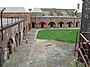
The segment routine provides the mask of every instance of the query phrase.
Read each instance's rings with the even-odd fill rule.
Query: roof
[[[60,16],[63,16],[63,17],[71,17],[71,16],[74,16],[74,12],[76,12],[76,10],[77,10],[77,13],[80,14],[81,17],[81,13],[82,13],[81,10],[77,10],[77,9],[60,9],[60,8],[33,8],[32,10],[30,9],[30,10],[33,13],[32,16],[35,16],[37,14],[38,16],[41,16],[41,14],[40,13],[42,13],[42,16],[48,16],[48,17],[51,17],[51,16],[59,16],[60,17]],[[75,16],[80,17],[78,15]],[[35,14],[35,15],[34,14]]]
[[[32,18],[36,18],[34,17],[39,18],[79,18],[81,17],[71,16],[32,16]]]
[[[6,8],[4,12],[27,12],[27,10],[23,7],[0,7],[0,11],[4,8]]]
[[[43,11],[39,8],[34,8],[30,11],[33,12],[41,12]]]
[[[73,12],[77,11],[77,13],[82,13],[82,10],[81,9],[77,9]]]
[[[61,12],[63,16],[69,16],[69,13],[68,15],[67,10],[60,10],[60,12]]]

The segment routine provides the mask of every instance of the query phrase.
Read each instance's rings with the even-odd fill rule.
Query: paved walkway
[[[42,40],[36,39],[36,37],[37,29],[31,29],[33,30],[29,31],[26,37],[28,39],[28,43],[26,44],[24,40],[23,40],[22,44],[24,44],[17,47],[17,51],[13,52],[14,53],[10,55],[10,59],[6,61],[6,62],[3,67],[71,67],[71,63],[74,58],[73,53],[74,53],[73,49],[74,51],[74,44],[72,43],[63,42],[52,40],[50,41],[46,40]]]

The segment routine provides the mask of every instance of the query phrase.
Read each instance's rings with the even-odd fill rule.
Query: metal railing
[[[3,25],[2,26],[5,27],[9,25],[13,24],[22,20],[24,20],[24,18],[11,17],[3,17],[2,20]],[[1,26],[1,25],[0,23],[0,28]],[[1,20],[0,22],[1,23]]]
[[[1,11],[1,28],[2,30],[3,26],[2,19],[3,13],[6,8],[3,8]],[[3,29],[2,31],[1,29],[2,36],[2,41],[3,39]]]
[[[87,39],[85,35],[89,35],[90,33],[90,32],[81,32],[80,35],[79,44],[78,45],[78,49],[77,46],[77,37],[78,37],[76,33],[76,40],[75,47],[75,51],[78,51],[78,59],[82,61],[84,63],[85,67],[89,67],[89,54],[88,54],[90,50],[89,48],[90,46],[90,40]],[[74,55],[76,55],[75,52]]]

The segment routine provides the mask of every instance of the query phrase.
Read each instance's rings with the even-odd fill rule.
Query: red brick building
[[[1,18],[0,19],[0,65],[5,61],[3,60],[7,60],[8,59],[10,54],[16,49],[14,48],[20,45],[20,43],[25,36],[25,35],[30,28],[30,12],[28,12],[24,9],[26,8],[20,7],[5,7],[7,8],[3,11],[2,18],[2,24],[4,25],[1,25]],[[0,10],[4,9],[2,8],[4,7],[0,7]],[[1,14],[0,16],[1,17]]]
[[[80,27],[81,21],[81,10],[79,9],[63,9],[49,8],[32,8],[34,9],[30,9],[31,13],[31,16],[32,28],[48,28],[52,27],[56,28],[65,27]]]
[[[9,55],[10,54],[14,51],[15,47],[18,47],[16,46],[20,45],[20,43],[29,29],[34,28],[52,28],[50,27],[56,28],[71,27],[80,27],[81,21],[81,12],[78,11],[80,11],[78,7],[78,9],[63,9],[47,8],[35,8],[29,11],[26,11],[25,8],[21,7],[6,7],[6,8],[3,12],[2,16],[3,28],[1,25],[1,19],[0,22],[0,63],[1,65],[4,61],[5,59],[6,61]],[[4,7],[0,7],[0,10],[4,9],[2,8]],[[0,16],[1,18],[1,14]]]

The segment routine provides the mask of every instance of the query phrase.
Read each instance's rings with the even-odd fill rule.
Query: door
[[[44,23],[41,23],[41,28],[44,28]]]

